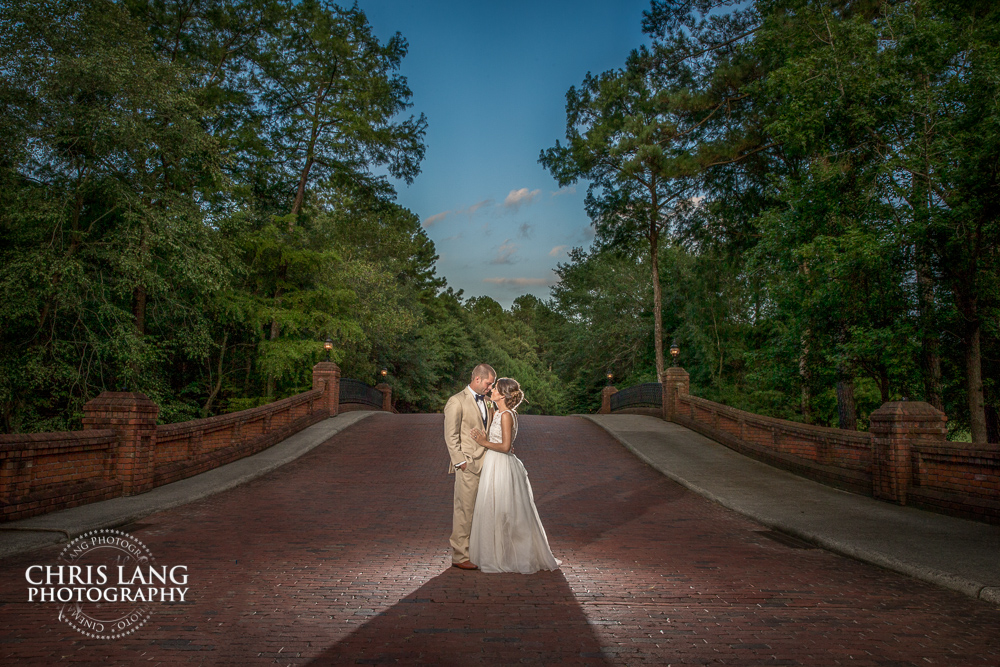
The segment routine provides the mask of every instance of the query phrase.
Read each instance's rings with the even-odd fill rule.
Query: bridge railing
[[[339,400],[342,411],[372,409],[392,412],[391,387],[382,383],[372,386],[360,380],[348,378],[340,378],[340,396]]]
[[[739,452],[822,483],[899,504],[910,505],[1000,525],[1000,444],[976,445],[947,441],[946,415],[926,403],[914,401],[888,402],[872,414],[868,433],[805,424],[754,414],[690,395],[688,373],[680,368],[669,368],[663,377],[660,418],[685,426]],[[602,413],[610,413],[615,396],[631,391],[606,387],[602,393]]]
[[[340,370],[335,363],[323,362],[314,365],[311,390],[248,410],[175,424],[156,425],[159,407],[140,392],[105,392],[84,405],[83,431],[0,436],[0,523],[121,496],[129,496],[218,467],[265,449],[299,431],[340,411]]]
[[[610,412],[615,412],[627,409],[638,408],[662,408],[662,385],[658,383],[643,383],[613,393],[610,397]]]

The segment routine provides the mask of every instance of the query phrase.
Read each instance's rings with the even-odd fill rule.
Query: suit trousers
[[[479,483],[479,475],[468,471],[456,470],[455,475],[453,529],[450,541],[453,551],[453,563],[459,563],[469,560],[469,544],[475,506]]]

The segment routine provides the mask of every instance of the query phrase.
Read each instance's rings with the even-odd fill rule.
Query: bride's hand
[[[477,428],[471,429],[471,435],[474,440],[481,444],[486,441],[486,436],[485,432]]]

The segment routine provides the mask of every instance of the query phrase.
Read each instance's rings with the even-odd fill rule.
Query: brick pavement
[[[796,548],[770,538],[761,526],[690,493],[643,464],[595,425],[578,418],[524,416],[515,450],[526,465],[554,552],[564,563],[561,571],[527,576],[464,572],[448,567],[451,489],[439,415],[379,415],[357,424],[292,463],[243,486],[188,505],[152,515],[125,530],[143,541],[160,562],[188,564],[191,590],[187,603],[157,606],[149,623],[128,638],[108,641],[89,640],[56,620],[57,606],[26,602],[25,567],[57,563],[58,547],[0,561],[0,658],[3,664],[99,663],[104,664],[471,664],[880,665],[1000,665],[1000,610],[958,594],[817,549]]]

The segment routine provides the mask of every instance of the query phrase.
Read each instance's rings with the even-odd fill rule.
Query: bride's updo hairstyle
[[[498,379],[495,386],[497,390],[504,398],[505,402],[509,409],[515,410],[520,403],[524,400],[524,394],[520,387],[518,381],[507,377]]]

